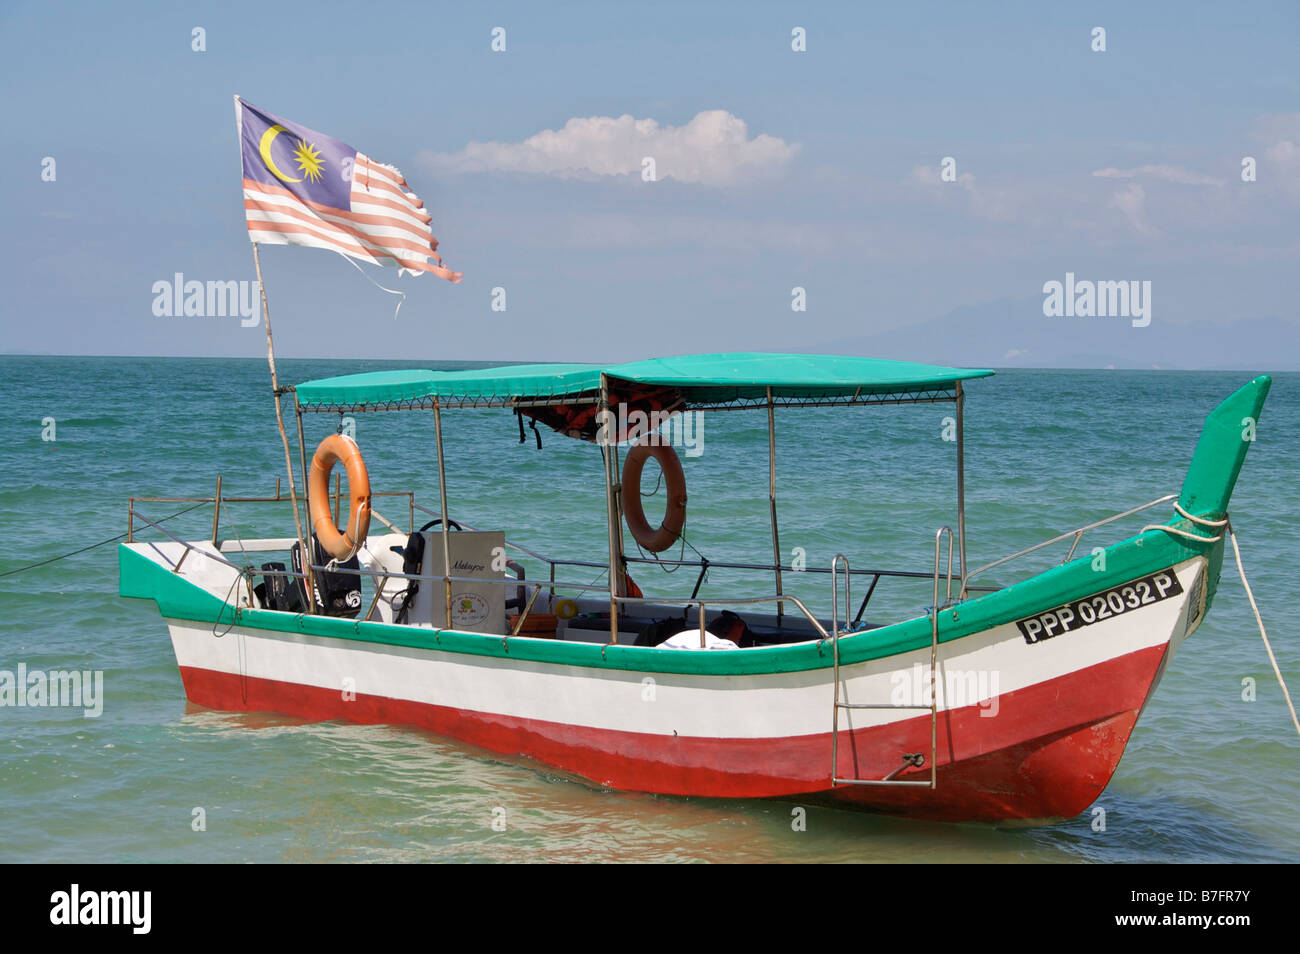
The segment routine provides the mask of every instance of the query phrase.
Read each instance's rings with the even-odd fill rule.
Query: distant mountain
[[[1215,325],[1186,325],[1162,321],[1157,313],[1148,327],[1133,327],[1129,318],[1053,318],[1044,316],[1041,297],[1020,301],[1002,300],[956,309],[938,318],[906,327],[824,342],[808,351],[857,354],[956,366],[1027,367],[1281,371],[1300,371],[1300,323],[1269,316]]]

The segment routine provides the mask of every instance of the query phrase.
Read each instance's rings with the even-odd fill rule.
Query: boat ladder
[[[936,532],[933,577],[933,601],[929,611],[931,623],[930,688],[928,704],[856,703],[841,700],[840,662],[838,640],[842,633],[839,623],[837,570],[842,563],[845,576],[846,627],[851,604],[849,600],[850,578],[847,557],[838,553],[831,565],[833,594],[832,633],[834,695],[832,740],[831,785],[895,786],[937,788],[937,671],[938,613],[951,604],[953,537],[951,529],[945,525]],[[909,768],[922,768],[926,763],[925,753],[903,753],[898,767],[880,779],[869,779],[841,777],[838,772],[838,743],[839,717],[841,710],[860,710],[865,709],[908,709],[929,711],[931,724],[929,765],[930,775],[928,780],[904,780],[896,777]],[[938,599],[941,542],[945,534],[948,538],[947,585],[945,602],[941,605]]]

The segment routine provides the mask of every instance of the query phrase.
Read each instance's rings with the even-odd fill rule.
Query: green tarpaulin
[[[897,394],[901,397],[951,390],[958,381],[990,375],[993,371],[961,369],[862,357],[794,354],[726,353],[652,359],[616,365],[532,364],[460,371],[396,370],[342,376],[306,382],[295,387],[299,404],[306,410],[428,407],[436,397],[444,406],[477,403],[499,405],[571,397],[577,400],[593,400],[604,372],[616,392],[621,384],[677,388],[688,406],[766,399],[766,389],[771,386],[774,399],[850,398],[861,395]]]

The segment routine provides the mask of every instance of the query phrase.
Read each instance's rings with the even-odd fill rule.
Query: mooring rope
[[[1203,542],[1219,542],[1226,534],[1232,543],[1239,575],[1253,612],[1268,656],[1298,734],[1300,734],[1300,720],[1275,656],[1243,566],[1239,545],[1228,515],[1223,519],[1216,521],[1190,514],[1175,501],[1174,508],[1181,516],[1197,526],[1221,530],[1216,536],[1208,537],[1164,525],[1147,525],[1142,532],[1153,529]]]
[[[1150,530],[1162,530],[1168,533],[1196,541],[1210,543],[1217,542],[1223,538],[1223,532],[1209,537],[1161,524],[1163,525],[1148,525],[1143,527],[1140,533]],[[1210,528],[1222,528],[1228,525],[1228,519],[1215,521],[1189,514],[1176,501],[1173,505],[1175,510],[1184,518],[1199,526]]]
[[[1233,545],[1236,562],[1241,580],[1255,617],[1267,652],[1274,671],[1278,680],[1298,734],[1300,734],[1300,721],[1270,644],[1263,622],[1243,567],[1240,551],[1235,533],[1228,523],[1228,533]]]
[[[129,534],[123,533],[74,551],[56,556],[49,559],[0,573],[1,578],[43,566],[60,560],[65,559],[120,540]],[[156,522],[160,523],[182,515],[206,505],[206,501],[183,510],[161,518]]]

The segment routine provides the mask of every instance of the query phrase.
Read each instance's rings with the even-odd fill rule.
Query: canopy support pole
[[[607,428],[603,433],[607,436],[601,447],[605,470],[607,524],[608,528],[610,620],[611,644],[618,644],[618,598],[622,593],[621,579],[622,555],[618,540],[619,536],[618,515],[613,470],[613,456],[617,433],[610,433]],[[608,427],[609,419],[609,393],[607,376],[601,373],[598,409],[602,413],[600,418]]]
[[[303,423],[303,412],[295,389],[294,394],[294,402],[297,421],[297,430],[300,453],[300,466],[304,479],[304,494],[307,494],[307,483],[308,467],[305,452],[305,443]],[[307,576],[307,585],[314,591],[314,587],[311,581],[313,573],[310,567],[312,559],[305,559],[304,565]],[[310,509],[305,516],[310,524]],[[293,478],[290,474],[290,481],[292,490]],[[305,555],[307,551],[305,545],[302,551]],[[314,599],[311,602],[314,610]]]
[[[966,599],[966,546],[964,528],[965,523],[964,504],[964,423],[963,419],[964,401],[964,393],[961,381],[956,381],[956,396],[957,468],[958,540],[961,585],[959,599]]]
[[[620,459],[617,444],[611,446],[612,458],[612,474],[614,478],[613,489],[614,493],[616,538],[615,542],[621,571],[619,592],[625,596],[627,591],[626,580],[627,568],[625,556],[624,519],[622,500],[622,493]]]
[[[268,359],[278,427],[283,446],[296,528],[301,550],[308,594],[306,612],[314,613],[315,605],[311,566],[313,555],[308,547],[298,506],[290,449],[282,415],[281,396],[274,356],[273,342],[267,297],[263,281],[258,243],[253,242],[253,252],[268,346]],[[304,489],[306,485],[306,474],[304,470]]]
[[[308,474],[307,465],[307,461],[305,453],[305,442],[303,422],[303,411],[298,401],[295,390],[294,398],[295,402],[295,409],[297,420],[297,431],[299,443],[300,457],[300,464],[301,470],[304,475]]]
[[[782,565],[782,553],[780,548],[776,505],[774,415],[774,407],[772,389],[769,385],[766,389],[768,428],[769,460],[769,507],[775,574],[776,596],[783,596]],[[783,620],[784,610],[784,601],[778,600],[776,609],[778,624]]]
[[[433,402],[437,451],[440,508],[442,521],[441,536],[444,570],[444,591],[445,627],[451,629],[452,589],[450,575],[449,533],[450,529],[447,502],[443,443],[439,400],[435,395]]]

